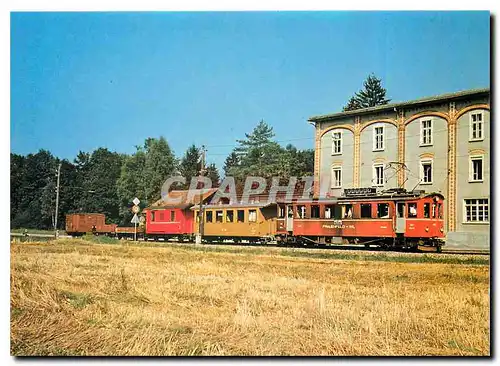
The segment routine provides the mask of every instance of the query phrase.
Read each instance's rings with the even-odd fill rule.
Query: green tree
[[[220,184],[220,176],[217,168],[215,164],[213,162],[206,167],[206,170],[205,175],[212,180],[212,187],[218,187]]]
[[[177,172],[177,161],[170,147],[164,137],[160,137],[159,139],[153,138],[146,139],[145,146],[146,155],[144,171],[145,187],[145,199],[149,204],[157,200],[161,197],[161,189],[166,179]]]
[[[45,211],[42,212],[42,197],[44,201],[49,197],[46,186],[55,180],[56,174],[56,160],[51,153],[45,150],[40,150],[37,154],[28,154],[24,160],[14,156],[15,173],[16,177],[19,181],[15,184],[16,207],[15,214],[11,223],[12,227],[21,227],[41,229],[47,229],[51,228],[52,220],[51,216]],[[46,192],[43,196],[44,191]]]
[[[346,106],[343,107],[343,111],[350,111],[360,109],[362,108],[361,104],[358,99],[354,96],[352,96],[349,100]]]
[[[92,153],[89,159],[84,165],[82,181],[81,194],[77,202],[76,210],[82,212],[103,213],[110,222],[117,223],[119,220],[119,211],[120,203],[118,198],[116,185],[121,173],[121,165],[125,157],[115,152],[111,152],[105,148],[99,148]]]
[[[129,224],[133,214],[130,209],[133,204],[132,200],[136,197],[140,198],[142,207],[145,207],[147,202],[145,202],[146,192],[144,174],[146,155],[142,147],[136,147],[136,151],[133,155],[125,157],[120,171],[120,175],[117,181],[117,193],[120,205],[119,205],[120,224],[124,225]]]
[[[192,177],[197,177],[200,173],[200,151],[193,143],[186,151],[180,162],[179,167],[179,171],[180,175],[186,179],[186,183],[183,186],[184,189],[187,189],[190,185]]]
[[[348,103],[343,109],[344,111],[353,110],[387,104],[390,102],[390,99],[386,99],[386,89],[382,85],[382,80],[378,78],[373,74],[370,74],[364,82],[363,85],[363,89],[358,92],[350,99]]]
[[[238,154],[234,151],[232,151],[229,156],[225,159],[224,167],[223,168],[225,177],[226,176],[231,176],[235,173],[233,173],[233,169],[237,170],[239,168],[240,164],[240,160]]]

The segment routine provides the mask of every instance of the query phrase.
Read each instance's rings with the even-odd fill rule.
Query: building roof
[[[167,196],[162,198],[154,203],[147,208],[149,209],[172,208],[186,208],[199,203],[201,193],[203,201],[207,200],[210,197],[216,192],[218,188],[213,188],[209,189],[198,189],[190,191],[188,190],[173,190],[169,192]]]
[[[446,100],[462,98],[476,95],[487,94],[491,93],[489,88],[483,88],[481,89],[474,89],[428,97],[402,102],[383,105],[348,111],[310,117],[307,121],[312,122],[321,122],[353,115],[367,114],[377,112],[381,112],[409,106],[414,107],[421,105],[429,104]]]

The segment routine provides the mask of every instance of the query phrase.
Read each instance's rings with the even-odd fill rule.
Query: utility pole
[[[58,232],[57,228],[58,214],[59,196],[60,186],[60,174],[62,163],[59,163],[57,173],[57,178],[56,197],[55,217],[54,222],[54,233],[56,240],[58,237]]]
[[[196,244],[201,244],[204,231],[203,199],[203,189],[200,189],[199,216],[198,214],[199,220],[199,232],[197,236],[196,237]],[[200,177],[203,177],[205,172],[205,154],[206,150],[204,145],[202,145],[201,150],[201,162]]]

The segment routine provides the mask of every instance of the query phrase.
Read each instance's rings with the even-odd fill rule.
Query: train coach
[[[279,213],[283,207],[274,202],[272,203],[256,203],[216,205],[207,205],[203,207],[203,239],[208,242],[215,242],[230,239],[237,243],[244,241],[251,243],[265,243],[273,241],[277,235],[286,233],[283,223],[284,221],[279,218]],[[198,233],[200,229],[199,205],[191,207],[194,213],[195,221],[194,232]]]
[[[298,241],[319,244],[363,244],[367,246],[374,245],[389,249],[416,249],[423,246],[435,247],[439,251],[444,243],[443,196],[438,193],[427,194],[422,191],[407,192],[399,189],[378,193],[373,189],[346,189],[343,196],[333,200],[321,200],[304,203],[299,202],[287,206],[287,234],[279,238],[282,242]]]

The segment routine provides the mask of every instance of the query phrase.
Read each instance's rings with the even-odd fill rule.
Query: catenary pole
[[[54,229],[54,233],[56,240],[58,237],[58,232],[57,228],[58,218],[58,209],[59,201],[60,181],[60,173],[62,164],[61,162],[58,166],[57,174],[57,178],[56,197],[55,210]]]

